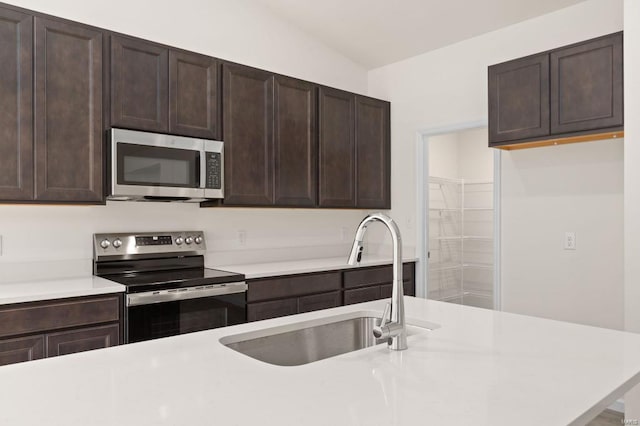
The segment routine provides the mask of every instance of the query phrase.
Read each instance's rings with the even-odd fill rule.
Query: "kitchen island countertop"
[[[419,332],[408,337],[409,350],[396,352],[380,345],[295,367],[275,366],[252,359],[222,345],[218,339],[242,333],[358,312],[380,314],[384,300],[348,306],[30,362],[0,367],[0,425],[191,425],[441,425],[583,425],[640,381],[640,335],[408,297],[405,301],[408,322],[428,321],[441,325],[437,330]]]

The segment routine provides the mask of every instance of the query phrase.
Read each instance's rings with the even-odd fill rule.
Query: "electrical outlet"
[[[238,233],[238,241],[240,246],[245,246],[246,244],[247,234],[245,230],[239,230]]]
[[[406,225],[408,230],[412,230],[413,228],[413,221],[411,217],[408,217],[406,221]]]
[[[566,232],[565,234],[564,245],[564,249],[567,250],[575,250],[576,248],[576,236],[575,232]]]
[[[2,235],[0,235],[0,256],[2,256],[3,252],[2,237]]]

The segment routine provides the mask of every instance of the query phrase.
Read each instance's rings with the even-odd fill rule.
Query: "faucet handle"
[[[391,303],[387,303],[384,309],[381,319],[380,326],[378,327],[383,327],[390,321]]]
[[[378,339],[383,338],[388,332],[386,326],[390,319],[391,304],[387,303],[383,312],[379,325],[374,327],[372,331],[374,336]]]

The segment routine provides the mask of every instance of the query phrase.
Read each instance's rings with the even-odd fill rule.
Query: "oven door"
[[[111,129],[111,190],[110,199],[125,198],[204,198],[205,188],[205,171],[204,140],[191,138],[118,129]]]
[[[185,288],[143,293],[127,294],[126,332],[125,341],[130,343],[226,326],[247,322],[246,305],[246,282]]]

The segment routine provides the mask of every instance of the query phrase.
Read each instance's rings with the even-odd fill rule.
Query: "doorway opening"
[[[420,219],[422,223],[423,243],[421,262],[424,267],[423,275],[425,283],[423,297],[448,302],[491,309],[500,309],[499,272],[498,266],[499,252],[499,153],[488,147],[487,126],[480,127],[464,128],[422,135],[422,184],[419,189],[422,196]]]

